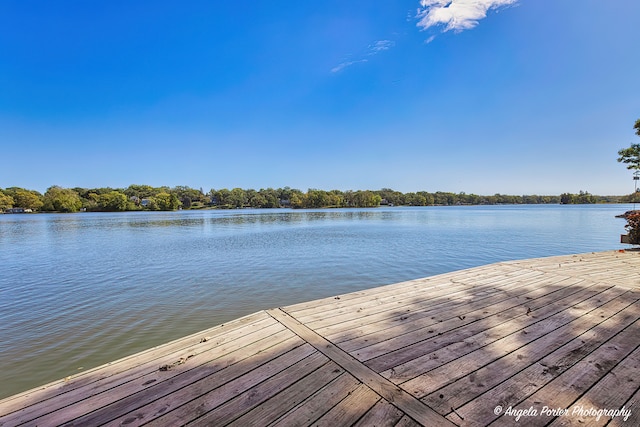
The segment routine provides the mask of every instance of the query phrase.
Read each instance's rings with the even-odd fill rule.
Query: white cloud
[[[345,68],[357,63],[367,62],[369,60],[365,59],[360,59],[362,60],[348,61],[344,62],[331,69],[331,73],[336,73],[344,69]]]
[[[381,52],[388,50],[395,46],[395,42],[390,40],[379,40],[369,45],[367,49],[367,53],[360,55],[361,58],[364,57],[376,55]],[[331,70],[332,73],[336,73],[354,64],[368,62],[368,59],[359,59],[357,60],[353,60],[345,61],[334,67]]]
[[[434,26],[443,25],[445,26],[444,32],[452,30],[457,32],[473,28],[477,25],[480,20],[485,18],[489,10],[511,5],[516,4],[518,0],[421,0],[417,15],[419,21],[417,25],[425,30]]]
[[[373,55],[378,53],[382,51],[388,50],[392,47],[395,46],[395,42],[394,42],[390,40],[381,40],[375,42],[371,45],[369,47],[369,51],[370,51],[369,55]]]

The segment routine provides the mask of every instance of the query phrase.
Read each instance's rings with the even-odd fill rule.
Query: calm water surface
[[[329,210],[307,211],[273,210],[203,211],[18,215],[0,215],[0,394],[1,398],[78,372],[259,310],[505,260],[617,249],[625,221],[613,216],[630,209],[632,205],[599,205],[591,206],[522,206],[387,208],[364,210]]]

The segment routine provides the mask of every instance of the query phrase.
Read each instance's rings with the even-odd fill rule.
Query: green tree
[[[620,202],[623,203],[640,203],[640,191],[636,192],[634,192],[628,195],[621,197]]]
[[[577,198],[577,203],[582,204],[592,204],[596,203],[596,198],[588,192],[584,192],[581,190]]]
[[[351,207],[357,207],[362,208],[371,207],[375,207],[379,206],[382,199],[380,195],[375,193],[371,191],[365,190],[367,191],[347,191],[344,196],[345,200],[346,206]]]
[[[78,212],[82,207],[83,203],[78,193],[71,189],[67,189],[57,186],[51,186],[46,192],[43,199],[44,204],[42,209],[48,211],[67,212],[65,213],[74,212]]]
[[[219,190],[211,190],[210,195],[211,203],[216,206],[221,207],[230,207],[231,198],[230,200],[231,193],[229,189],[224,188]]]
[[[175,194],[182,204],[183,208],[191,208],[192,203],[208,203],[208,198],[203,194],[201,190],[191,188],[187,186],[177,186],[170,190],[170,194]]]
[[[98,202],[100,196],[95,193],[87,191],[84,195],[82,194],[80,195],[82,203],[82,207],[88,211],[96,211],[100,210]]]
[[[291,188],[287,186],[283,188],[279,188],[279,189],[275,191],[278,193],[278,196],[280,204],[288,205],[291,204],[291,197],[294,193],[299,195],[300,197],[301,193],[300,190],[295,189],[291,189]]]
[[[366,206],[364,207],[376,207],[380,206],[381,198],[380,196],[368,190],[364,192],[365,196],[365,200]]]
[[[301,208],[304,197],[304,193],[298,189],[290,189],[289,187],[285,187],[285,191],[282,192],[280,200],[286,207],[286,205],[296,208]],[[287,198],[282,197],[287,194]],[[287,205],[287,200],[289,202]]]
[[[640,144],[632,144],[629,148],[619,150],[618,153],[620,157],[616,160],[619,162],[627,164],[627,169],[633,169],[640,170]]]
[[[619,150],[617,155],[621,156],[617,159],[619,163],[620,162],[627,164],[627,169],[631,169],[640,170],[640,144],[633,144],[633,142],[629,148]],[[634,127],[636,135],[640,136],[640,119],[635,121]]]
[[[143,185],[132,184],[128,188],[124,190],[124,194],[130,197],[136,197],[140,199],[151,197],[159,192],[159,191],[151,186],[147,185]]]
[[[100,194],[97,198],[97,205],[99,210],[108,211],[125,211],[128,206],[128,201],[127,196],[123,193],[114,190],[105,194]]]
[[[477,195],[472,193],[473,194],[470,194],[466,195],[465,199],[465,203],[473,205],[477,205],[480,204],[481,199],[480,196]]]
[[[588,192],[583,192],[585,191],[580,190],[579,194],[563,193],[560,197],[560,204],[592,204],[596,203],[596,198]]]
[[[228,200],[228,204],[233,208],[242,208],[249,203],[244,189],[239,188],[235,188],[230,191]]]
[[[13,207],[14,203],[14,201],[12,197],[8,195],[1,191],[0,192],[0,211],[4,211],[5,210]]]
[[[155,197],[149,197],[147,198],[146,199],[146,204],[145,209],[148,210],[155,211],[160,210],[157,201]]]
[[[434,195],[434,204],[439,205],[455,205],[457,202],[457,195],[449,192],[436,192]]]
[[[174,210],[178,209],[181,205],[180,201],[176,195],[165,192],[162,192],[157,194],[154,198],[156,203],[159,210],[167,211]]]
[[[402,205],[409,204],[405,200],[405,194],[388,188],[383,188],[375,192],[377,194],[386,202],[385,204],[400,206]]]
[[[255,189],[248,189],[244,190],[245,194],[245,197],[247,206],[252,207],[256,207],[254,206],[253,206],[251,201],[256,197],[258,193],[257,192]]]
[[[89,189],[85,190],[87,194],[90,193],[94,193],[100,195],[102,195],[110,193],[117,190],[110,187],[100,187],[102,188],[97,188]],[[76,191],[82,196],[82,193],[78,192],[77,189],[73,189]]]
[[[36,210],[40,209],[43,205],[42,196],[39,192],[25,189],[17,187],[13,187],[5,189],[5,193],[13,198],[14,203],[14,207]]]
[[[330,207],[339,208],[339,207],[343,207],[345,204],[343,192],[339,190],[331,190],[328,194],[328,203]]]
[[[303,193],[298,192],[294,192],[289,195],[289,203],[290,207],[296,209],[303,208],[304,206],[304,195],[301,194]]]
[[[427,203],[427,198],[422,195],[418,195],[420,194],[409,192],[411,193],[406,193],[404,198],[405,200],[405,204],[411,206],[425,206]]]
[[[576,195],[569,193],[562,193],[560,197],[560,204],[575,204],[576,202]]]
[[[260,189],[258,193],[262,196],[265,200],[263,207],[268,208],[276,208],[280,207],[279,191],[270,188],[265,189]]]
[[[259,192],[255,192],[257,191],[253,190],[250,194],[247,190],[248,196],[248,203],[250,207],[255,208],[264,208],[267,203],[267,199]]]
[[[303,206],[306,208],[318,208],[327,207],[329,204],[329,197],[327,192],[322,190],[314,189],[309,189],[304,198],[303,199]]]

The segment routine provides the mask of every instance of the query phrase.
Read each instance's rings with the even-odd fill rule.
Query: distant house
[[[132,196],[128,199],[133,202],[137,205],[139,206],[146,207],[151,203],[151,200],[147,198],[143,198],[141,199],[137,196]]]
[[[10,208],[5,210],[5,213],[12,214],[28,213],[32,213],[33,212],[32,209],[24,208]]]

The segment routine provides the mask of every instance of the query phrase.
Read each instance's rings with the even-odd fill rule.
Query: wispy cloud
[[[334,67],[331,70],[332,73],[336,73],[354,64],[368,62],[366,58],[374,55],[380,54],[379,53],[390,49],[395,46],[395,42],[390,40],[379,40],[369,45],[365,54],[361,56],[361,59],[351,60],[345,61]]]
[[[443,32],[452,30],[458,32],[473,28],[477,25],[480,20],[486,17],[489,10],[511,5],[516,4],[519,0],[421,0],[417,15],[419,21],[417,25],[425,30],[432,27],[442,25],[445,27]]]
[[[390,40],[381,40],[375,42],[371,45],[369,47],[369,55],[374,55],[378,53],[383,51],[388,50],[394,46],[395,46],[395,42],[394,42]]]
[[[355,64],[360,63],[366,62],[369,60],[365,59],[359,59],[361,60],[347,61],[343,62],[331,69],[331,73],[336,73],[344,69],[345,68]]]

